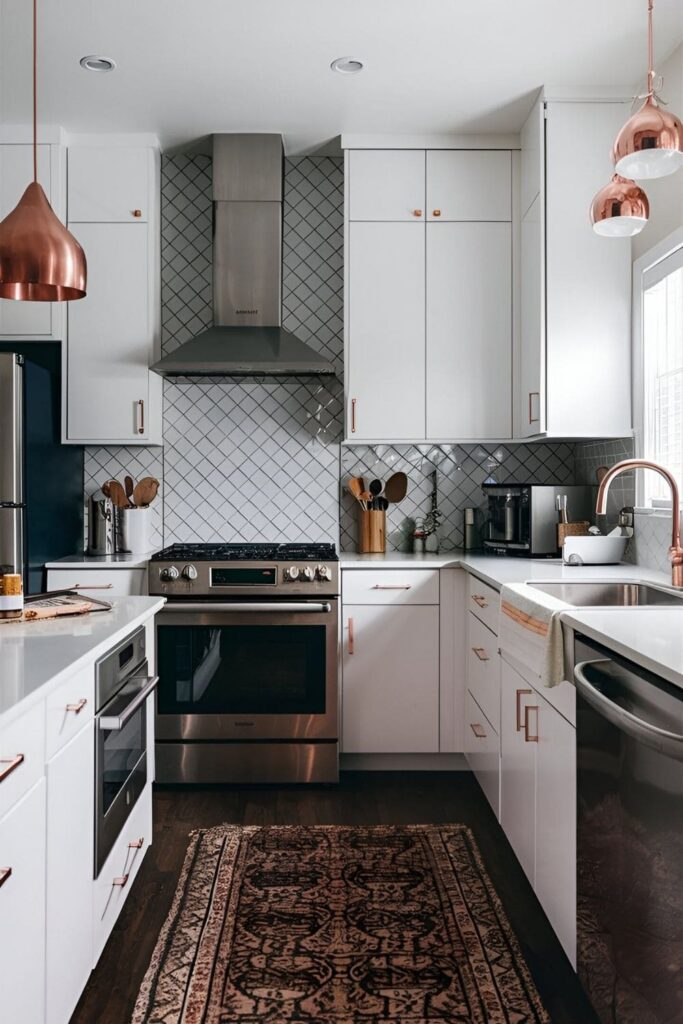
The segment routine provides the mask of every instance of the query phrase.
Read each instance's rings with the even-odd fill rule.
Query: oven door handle
[[[146,683],[142,689],[135,695],[120,715],[116,716],[101,715],[98,719],[99,723],[99,729],[102,731],[120,731],[143,704],[156,687],[159,681],[158,675],[151,677],[139,677],[146,679]]]
[[[234,613],[240,614],[247,613],[280,613],[284,614],[299,613],[330,613],[332,605],[328,602],[237,602],[233,603],[213,602],[177,602],[171,601],[166,603],[161,614],[165,616],[171,613],[205,612]]]

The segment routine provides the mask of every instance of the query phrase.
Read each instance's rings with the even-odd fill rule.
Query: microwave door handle
[[[132,699],[120,715],[116,716],[101,715],[98,719],[99,723],[99,729],[102,731],[120,731],[143,704],[156,687],[159,681],[159,676],[139,678],[146,678],[146,684]]]
[[[582,662],[575,666],[574,675],[577,689],[587,702],[608,721],[627,735],[658,751],[678,761],[683,761],[683,735],[668,731],[649,723],[616,704],[597,689],[587,678],[585,673],[586,667],[612,664],[607,658],[598,660]]]
[[[329,613],[332,605],[328,602],[237,602],[233,603],[213,602],[166,602],[161,614],[165,616],[171,613],[205,612],[234,613],[240,614],[247,613],[279,613],[283,614],[300,613]]]

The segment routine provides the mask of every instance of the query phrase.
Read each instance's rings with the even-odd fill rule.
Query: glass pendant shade
[[[643,179],[657,178],[673,173],[683,166],[683,125],[677,116],[660,108],[651,94],[646,99],[642,106],[623,126],[614,144],[612,156],[615,169],[619,175],[630,178]]]
[[[87,271],[85,254],[81,246],[56,216],[41,186],[35,180],[27,187],[18,204],[0,224],[0,298],[35,301],[61,301],[79,299],[85,296]]]
[[[606,237],[630,237],[640,232],[646,224],[649,216],[649,201],[644,191],[633,181],[615,174],[609,183],[596,194],[591,206],[591,223],[596,234]]]

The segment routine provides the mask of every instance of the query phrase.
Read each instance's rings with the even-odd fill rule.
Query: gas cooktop
[[[152,555],[151,561],[177,562],[182,561],[211,561],[215,562],[236,561],[261,562],[266,561],[339,561],[334,545],[325,543],[295,543],[287,544],[265,543],[195,543],[193,544],[175,544],[165,548]]]

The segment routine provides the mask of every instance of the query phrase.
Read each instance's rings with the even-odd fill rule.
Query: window
[[[637,261],[635,269],[636,315],[635,330],[636,354],[635,394],[637,447],[640,455],[664,465],[672,472],[683,491],[683,239],[678,232],[656,250]],[[639,474],[637,504],[642,507],[660,507],[670,505],[670,493],[665,481],[655,473]]]

